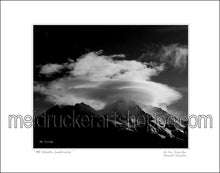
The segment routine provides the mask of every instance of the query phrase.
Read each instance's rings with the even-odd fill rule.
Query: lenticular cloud
[[[73,105],[80,102],[88,104],[96,109],[101,109],[108,103],[119,98],[126,98],[141,102],[145,104],[163,108],[175,102],[181,98],[181,94],[174,89],[166,85],[152,81],[150,77],[159,75],[160,72],[164,70],[164,64],[150,66],[149,64],[133,60],[126,60],[123,54],[119,54],[118,57],[124,57],[120,60],[113,59],[118,55],[103,56],[100,52],[91,52],[82,56],[76,61],[70,60],[66,63],[54,66],[51,64],[42,66],[45,76],[47,72],[51,74],[51,67],[59,67],[59,70],[53,70],[53,74],[61,69],[67,69],[69,75],[64,77],[59,78],[46,84],[38,83],[35,86],[35,92],[39,92],[46,95],[48,100],[57,104],[64,105]]]

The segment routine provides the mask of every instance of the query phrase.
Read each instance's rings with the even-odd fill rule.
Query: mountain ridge
[[[83,102],[72,105],[56,105],[47,110],[45,114],[53,114],[57,117],[65,117],[65,115],[71,115],[74,110],[74,115],[78,116],[80,120],[81,119],[89,118],[89,120],[93,120],[93,123],[99,123],[100,118],[102,118],[103,124],[108,124],[107,128],[103,126],[99,127],[94,127],[67,128],[63,128],[59,129],[53,128],[45,129],[35,128],[34,132],[40,134],[37,139],[42,137],[46,135],[47,139],[55,133],[59,134],[53,138],[66,141],[67,144],[69,140],[62,135],[68,134],[68,136],[72,136],[77,138],[78,143],[83,146],[88,146],[81,141],[83,141],[80,136],[87,136],[95,139],[100,142],[100,139],[106,139],[103,142],[102,140],[103,146],[108,146],[107,141],[111,144],[115,137],[122,143],[126,146],[131,146],[127,144],[126,145],[125,141],[129,142],[129,138],[125,136],[131,136],[131,139],[144,142],[146,146],[151,145],[160,146],[160,143],[164,143],[165,146],[167,140],[169,145],[174,145],[171,143],[180,143],[180,145],[182,140],[185,146],[187,140],[183,130],[178,127],[168,128],[167,124],[164,126],[160,126],[155,120],[155,116],[151,115],[149,111],[145,110],[138,104],[134,101],[126,99],[119,99],[114,101],[106,106],[101,110],[97,111],[90,106]],[[126,114],[128,111],[131,115],[124,119],[113,119],[106,115],[116,113],[119,118]],[[101,145],[94,141],[89,141],[85,141],[89,143],[95,143],[93,144],[99,146]],[[147,121],[138,121],[139,117],[146,118]],[[159,108],[153,108],[156,110],[162,110]],[[170,116],[170,114],[166,113],[166,116]],[[113,142],[115,147],[118,145]],[[148,140],[149,144],[146,143]],[[132,144],[136,146],[137,144]],[[141,146],[143,144],[139,144]]]

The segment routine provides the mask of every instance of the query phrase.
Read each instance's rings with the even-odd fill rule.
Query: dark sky
[[[103,26],[97,25],[91,26],[69,25],[56,25],[58,26],[46,25],[42,26],[34,25],[34,60],[35,64],[45,64],[49,62],[64,62],[68,57],[74,58],[78,58],[82,54],[86,52],[91,51],[103,49],[105,54],[109,54],[124,53],[128,57],[136,57],[140,56],[146,46],[154,44],[164,44],[166,45],[174,43],[179,43],[184,45],[188,45],[188,27],[183,25],[179,26],[171,25],[173,26],[165,26],[161,25],[153,26],[149,25],[145,26],[137,25],[139,26],[129,26],[123,25],[121,26],[117,25]]]
[[[39,65],[44,65],[50,63],[62,63],[66,62],[68,58],[76,59],[80,56],[88,52],[93,51],[104,50],[104,55],[119,54],[125,54],[127,59],[137,59],[149,48],[162,45],[179,44],[179,45],[188,46],[188,25],[136,25],[89,25],[36,25],[34,27],[34,81],[46,81],[55,79],[60,76],[54,76],[51,78],[46,78],[39,75]],[[181,90],[183,87],[184,93],[188,86],[188,68],[182,72],[177,72],[173,69],[168,69],[157,77],[153,77],[152,80],[155,81],[170,85]],[[188,91],[184,96],[185,102],[180,105],[175,105],[183,108],[181,109],[187,110]],[[41,108],[45,104],[40,101],[42,100],[40,95],[36,94],[35,98],[41,102]]]

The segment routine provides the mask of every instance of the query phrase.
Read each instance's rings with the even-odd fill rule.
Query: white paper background
[[[1,168],[3,172],[10,171],[29,171],[105,171],[197,171],[218,171],[219,169],[219,62],[219,6],[218,2],[151,2],[85,2],[11,2],[3,1],[1,9],[1,40],[2,47],[1,58],[1,134],[1,158]],[[102,24],[189,24],[189,114],[211,114],[214,119],[214,129],[190,129],[190,143],[187,151],[187,157],[181,158],[176,157],[172,158],[163,157],[163,153],[164,149],[75,149],[69,154],[37,154],[32,148],[32,129],[8,129],[8,114],[32,115],[33,103],[33,24]]]

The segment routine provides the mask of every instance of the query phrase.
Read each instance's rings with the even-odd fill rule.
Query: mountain
[[[131,100],[121,99],[119,99],[114,102],[112,102],[112,103],[105,106],[104,109],[100,110],[99,112],[102,114],[114,114],[116,111],[118,115],[124,115],[128,114],[128,111],[130,115],[139,115],[143,112],[135,102]]]
[[[107,105],[101,110],[97,111],[90,106],[84,103],[79,103],[73,106],[63,105],[64,106],[56,105],[45,111],[45,113],[35,118],[34,121],[35,125],[34,130],[34,147],[37,148],[110,148],[169,148],[171,147],[176,148],[183,148],[188,146],[187,135],[183,133],[178,126],[179,125],[170,128],[166,125],[161,127],[156,121],[157,116],[152,114],[159,112],[161,117],[163,113],[167,117],[172,116],[162,109],[141,104],[131,100],[119,99]],[[117,114],[117,118],[113,117]],[[36,126],[36,124],[40,124],[40,126]],[[43,124],[47,126],[42,126]]]
[[[146,121],[153,118],[152,116],[144,112],[134,101],[130,100],[123,99],[119,99],[107,105],[101,110],[97,112],[101,115],[103,115],[107,118],[106,119],[113,121],[113,120],[123,123],[121,122],[125,123],[126,122],[132,124],[133,121],[133,124],[136,119],[137,121],[138,119],[139,123],[143,123],[143,121]]]
[[[82,102],[81,103],[77,103],[77,104],[73,106],[69,105],[56,105],[45,111],[42,115],[72,115],[73,113],[73,111],[78,114],[85,115],[95,114],[97,113],[95,109],[94,109],[90,106]]]
[[[123,99],[119,99],[114,102],[105,106],[104,109],[100,110],[99,113],[103,115],[114,115],[116,112],[118,116],[120,116],[125,115],[123,116],[137,117],[141,115],[146,115],[146,114],[134,101],[130,100]]]
[[[183,123],[179,121],[176,117],[170,114],[164,110],[160,108],[151,106],[149,105],[145,105],[141,103],[137,103],[138,106],[146,113],[151,115],[156,120],[162,119],[166,120],[167,124],[167,128],[171,129],[169,130],[175,129],[173,130],[177,129],[183,133],[184,133],[185,128],[187,127],[186,122]]]
[[[111,115],[118,115],[119,118],[114,120],[114,121],[118,121],[117,124],[121,123],[121,126],[128,130],[132,131],[143,130],[143,126],[148,129],[148,133],[152,133],[162,138],[176,138],[181,140],[186,137],[185,136],[185,129],[188,127],[183,126],[178,120],[178,119],[160,108],[142,104],[134,101],[126,99],[122,98],[124,99],[119,99],[112,103],[105,106],[106,107],[98,112],[103,115],[104,115],[112,121],[113,121]],[[127,117],[122,120],[122,116]],[[160,120],[165,120],[161,122]]]

